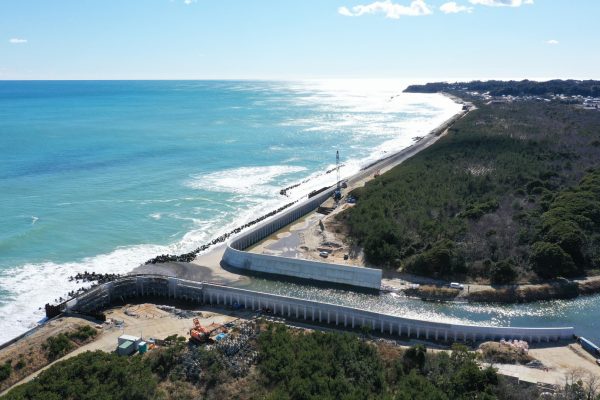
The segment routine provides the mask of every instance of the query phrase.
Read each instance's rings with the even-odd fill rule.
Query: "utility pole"
[[[336,189],[334,193],[334,199],[337,203],[342,198],[341,191],[340,167],[339,156],[339,151],[336,150],[336,177],[337,181],[336,185]]]
[[[336,170],[337,186],[337,190],[341,192],[340,181],[340,170],[339,155],[339,151],[336,150]]]

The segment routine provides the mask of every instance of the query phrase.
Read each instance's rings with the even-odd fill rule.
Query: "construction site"
[[[328,198],[315,209],[287,226],[248,248],[247,252],[292,258],[296,258],[352,266],[365,266],[361,247],[348,242],[347,226],[336,218],[339,214],[356,205],[357,199],[350,194],[353,189],[361,187],[369,180],[379,177],[383,169],[389,169],[385,165],[365,168],[364,172],[350,179],[342,179],[340,172],[341,165],[339,151],[336,151],[336,182],[333,195]]]
[[[190,349],[198,347],[215,348],[223,355],[223,361],[236,375],[248,370],[256,355],[249,347],[249,342],[258,334],[255,313],[236,310],[215,310],[202,307],[196,309],[178,308],[179,305],[160,305],[141,303],[109,308],[104,313],[107,321],[99,323],[79,317],[62,316],[46,324],[30,336],[0,350],[0,363],[9,360],[23,360],[25,367],[13,373],[10,378],[1,382],[0,389],[3,394],[12,386],[30,381],[41,372],[60,360],[68,359],[84,352],[100,350],[109,353],[113,352],[125,356],[148,353],[171,346],[175,341],[189,343]],[[51,360],[45,355],[48,338],[66,334],[75,330],[81,326],[89,326],[98,332],[91,341],[69,347],[70,352],[55,360]],[[191,371],[194,369],[194,351],[187,353],[183,366]]]

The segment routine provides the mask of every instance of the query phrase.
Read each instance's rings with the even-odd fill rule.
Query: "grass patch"
[[[482,360],[491,363],[514,364],[525,364],[535,359],[529,355],[523,350],[504,344],[496,342],[484,342],[479,347],[480,354]]]
[[[60,332],[60,334],[47,338],[45,343],[42,346],[42,347],[46,354],[48,360],[53,361],[61,357],[71,351],[75,346],[66,334]]]
[[[68,338],[72,339],[79,344],[83,343],[96,336],[98,332],[96,329],[88,325],[80,326],[74,331],[67,333]]]

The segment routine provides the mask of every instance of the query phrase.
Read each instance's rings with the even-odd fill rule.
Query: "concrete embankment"
[[[573,327],[545,328],[504,327],[465,325],[410,319],[392,315],[327,303],[259,292],[213,284],[181,280],[177,278],[158,276],[128,276],[99,286],[89,292],[62,305],[63,311],[72,311],[84,313],[92,313],[103,309],[114,303],[123,302],[133,298],[167,298],[190,301],[194,303],[221,305],[247,309],[268,309],[274,314],[289,318],[352,328],[361,328],[392,335],[398,335],[432,340],[447,341],[522,339],[531,342],[546,342],[572,339],[574,332]]]
[[[314,210],[331,196],[335,188],[332,187],[300,204],[296,205],[254,228],[243,233],[228,243],[224,253],[222,261],[228,266],[241,270],[252,271],[265,274],[279,275],[316,281],[379,290],[381,286],[382,271],[377,269],[328,263],[245,252],[244,250],[305,215]]]

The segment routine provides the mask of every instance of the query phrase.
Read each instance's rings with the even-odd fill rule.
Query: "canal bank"
[[[395,293],[383,293],[379,294],[350,292],[345,290],[330,288],[322,288],[285,281],[268,280],[253,277],[245,281],[232,284],[237,287],[269,293],[285,295],[361,308],[411,318],[449,323],[500,326],[573,326],[577,335],[585,336],[596,342],[600,342],[600,321],[596,316],[600,315],[600,295],[584,296],[569,300],[553,300],[522,304],[503,304],[456,302],[429,302]]]
[[[222,305],[238,309],[260,310],[287,318],[343,327],[419,339],[447,342],[468,341],[475,342],[489,340],[513,339],[526,340],[530,342],[544,342],[573,340],[575,332],[574,327],[564,326],[545,326],[541,327],[477,325],[436,321],[424,318],[413,318],[341,304],[295,297],[289,294],[274,294],[201,282],[188,281],[177,278],[152,275],[131,276],[131,275],[98,286],[84,294],[61,304],[58,309],[49,309],[52,313],[61,312],[75,312],[94,315],[119,302],[126,302],[132,299],[157,299],[163,298],[187,301],[194,304]]]

